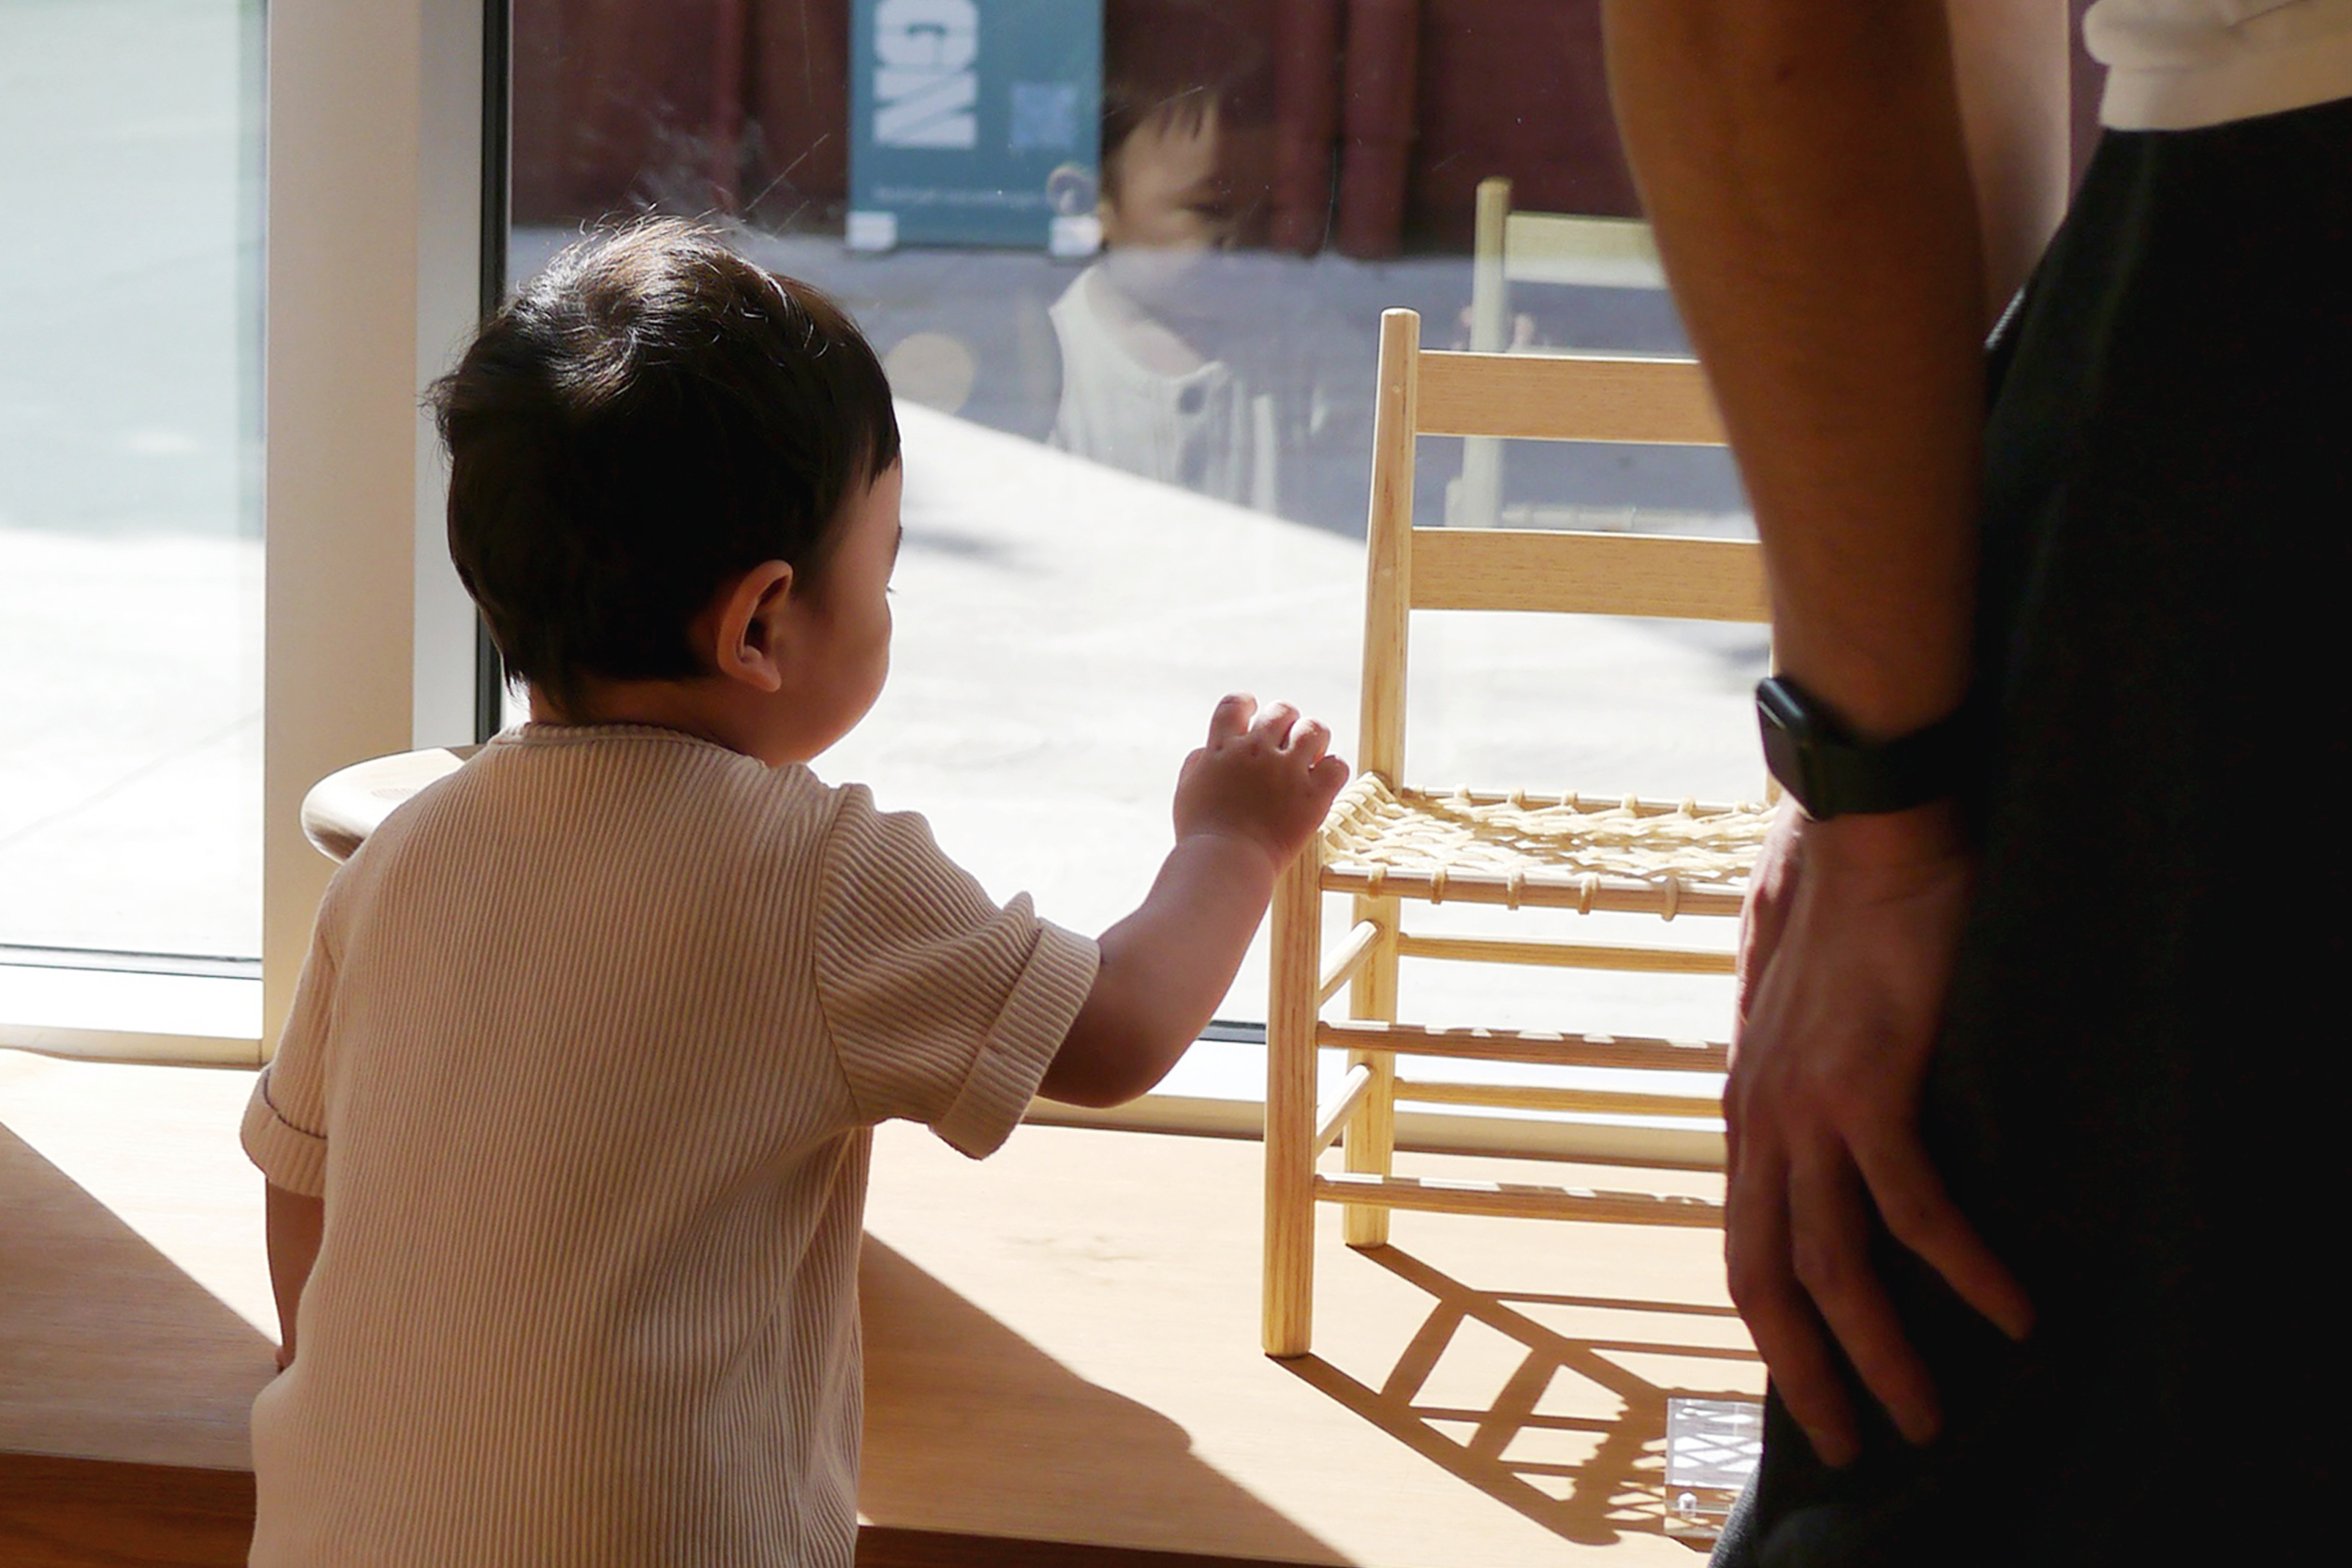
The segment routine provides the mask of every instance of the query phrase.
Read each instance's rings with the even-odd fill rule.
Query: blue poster
[[[1100,244],[1097,217],[1103,0],[855,0],[852,12],[850,204],[845,239],[852,249],[882,250],[907,244],[1042,247],[1058,256],[1090,256]]]

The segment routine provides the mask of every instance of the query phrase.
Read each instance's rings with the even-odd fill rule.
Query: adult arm
[[[2013,124],[1997,85],[1971,86],[1964,123],[1950,33],[1939,0],[1607,0],[1610,66],[1621,126],[1680,306],[1716,392],[1765,542],[1780,667],[1866,737],[1894,737],[1950,712],[1967,690],[1987,303],[2004,290],[1987,260],[1987,233],[2032,234],[2016,196],[2034,182],[1973,178],[1968,151],[2031,145],[2007,128],[2037,113],[2047,86],[2029,77]],[[1831,1463],[1855,1452],[1855,1426],[1824,1328],[1907,1436],[1924,1440],[1937,1426],[1935,1393],[1865,1260],[1872,1213],[1993,1319],[2021,1333],[2029,1315],[2021,1291],[1950,1204],[1916,1138],[1917,1100],[1967,890],[1968,863],[1948,806],[1792,826],[1776,840],[1768,906],[1748,931],[1742,1020],[1726,1106],[1732,1150],[1727,1253],[1732,1289],[1788,1409]],[[1972,42],[2000,36],[1978,16],[1967,30]]]
[[[265,1234],[273,1294],[282,1334],[276,1362],[281,1370],[292,1364],[296,1352],[296,1324],[299,1300],[316,1260],[323,1231],[324,1199],[301,1194],[268,1182],[265,1193]]]

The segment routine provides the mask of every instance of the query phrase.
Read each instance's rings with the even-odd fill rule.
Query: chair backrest
[[[1382,318],[1369,523],[1360,769],[1400,783],[1409,614],[1412,609],[1485,609],[1751,622],[1771,620],[1760,550],[1753,541],[1591,532],[1416,526],[1412,516],[1416,438],[1424,434],[1622,443],[1721,445],[1725,435],[1703,374],[1695,360],[1422,351],[1418,313],[1392,308]]]

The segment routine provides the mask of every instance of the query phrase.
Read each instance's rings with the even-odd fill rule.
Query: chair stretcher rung
[[[1358,1063],[1349,1068],[1339,1092],[1330,1103],[1318,1108],[1316,1129],[1312,1146],[1313,1153],[1320,1154],[1336,1141],[1345,1123],[1370,1091],[1374,1080],[1374,1070],[1369,1064]]]
[[[1403,1209],[1502,1217],[1656,1224],[1698,1228],[1718,1226],[1722,1222],[1722,1205],[1710,1200],[1693,1197],[1515,1183],[1466,1181],[1340,1173],[1316,1176],[1314,1194],[1320,1201]]]
[[[1345,863],[1324,867],[1318,884],[1324,891],[1430,901],[1575,909],[1581,913],[1607,912],[1674,916],[1738,916],[1744,898],[1739,889],[1668,887],[1624,879],[1535,873],[1520,876],[1471,870],[1450,870],[1442,873],[1375,867],[1365,869]]]
[[[1370,956],[1382,930],[1377,923],[1367,920],[1357,922],[1334,952],[1329,964],[1318,982],[1316,1005],[1326,1003],[1355,975]]]
[[[1577,1066],[1713,1072],[1727,1069],[1727,1047],[1720,1043],[1674,1041],[1661,1038],[1563,1034],[1477,1029],[1434,1030],[1419,1026],[1372,1021],[1318,1021],[1316,1035],[1317,1047],[1395,1052],[1402,1055],[1563,1064]]]
[[[1400,957],[1470,961],[1595,968],[1631,973],[1728,975],[1735,973],[1735,956],[1729,951],[1575,943],[1558,940],[1443,936],[1401,932],[1397,940]]]
[[[1713,1095],[1681,1095],[1539,1085],[1491,1084],[1398,1079],[1393,1090],[1399,1102],[1533,1110],[1562,1114],[1597,1114],[1702,1120],[1712,1122],[1720,1120],[1720,1099]]]

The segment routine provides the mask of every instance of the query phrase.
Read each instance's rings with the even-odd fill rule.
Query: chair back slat
[[[1695,361],[1583,356],[1562,357],[1427,351],[1419,355],[1417,432],[1425,434],[1679,445],[1722,445],[1726,437],[1704,375]]]
[[[1543,611],[1754,623],[1771,619],[1760,551],[1742,540],[1549,531],[1414,528],[1408,593],[1412,608]]]
[[[1666,283],[1651,227],[1641,220],[1521,211],[1506,212],[1502,223],[1501,267],[1507,280],[1544,284],[1662,289]]]

